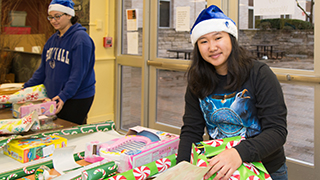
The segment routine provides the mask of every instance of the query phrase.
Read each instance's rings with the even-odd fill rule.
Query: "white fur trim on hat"
[[[209,33],[214,32],[218,32],[223,31],[229,33],[235,37],[236,39],[238,38],[238,34],[236,25],[230,20],[226,19],[210,19],[199,22],[195,27],[194,27],[191,33],[191,41],[193,45],[194,46],[198,39],[202,36]]]
[[[49,4],[48,13],[52,11],[57,11],[62,12],[68,14],[72,16],[75,16],[75,12],[74,9],[70,8],[71,7],[64,6],[60,4],[51,4],[50,6]]]

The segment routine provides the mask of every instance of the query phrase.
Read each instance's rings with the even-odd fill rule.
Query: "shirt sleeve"
[[[287,124],[286,120],[287,112],[286,106],[284,100],[282,89],[278,80],[276,76],[272,71],[267,65],[263,65],[258,68],[252,70],[255,71],[251,75],[250,80],[253,85],[255,89],[255,96],[257,100],[256,104],[257,112],[257,116],[261,125],[261,133],[242,142],[237,146],[235,148],[239,153],[243,161],[250,162],[256,161],[260,161],[264,159],[283,148],[283,146],[286,140],[287,132]]]
[[[185,112],[183,118],[183,125],[181,129],[180,138],[179,148],[178,150],[177,163],[178,163],[182,161],[190,161],[190,157],[191,153],[192,143],[199,142],[203,140],[204,130],[205,126],[205,122],[200,106],[198,98],[187,88],[185,96]]]

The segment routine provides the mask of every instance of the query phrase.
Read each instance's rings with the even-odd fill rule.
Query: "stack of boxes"
[[[26,22],[26,18],[27,14],[25,11],[11,11],[9,12],[9,16],[10,26],[8,27],[4,27],[4,30],[5,34],[30,34],[31,31],[31,27],[25,26]]]

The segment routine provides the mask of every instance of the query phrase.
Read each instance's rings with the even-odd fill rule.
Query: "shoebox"
[[[59,136],[53,135],[52,135],[40,138],[19,139],[15,139],[11,141],[7,144],[4,147],[3,153],[11,157],[16,160],[21,162],[24,163],[51,156],[56,148],[59,148],[66,147],[67,143],[67,139]]]
[[[36,111],[38,115],[54,115],[56,111],[56,103],[55,101],[51,101],[47,99],[43,99],[41,100],[26,102],[13,103],[12,106],[12,111],[13,117],[17,118],[21,118],[27,115],[33,111]]]
[[[115,161],[119,167],[118,171],[121,173],[140,166],[177,153],[179,142],[179,136],[165,132],[143,127],[139,126],[135,126],[137,127],[130,128],[126,135],[126,136],[102,143],[96,143],[96,147],[92,148],[92,146],[87,146],[89,149],[95,149],[99,156],[111,160]]]

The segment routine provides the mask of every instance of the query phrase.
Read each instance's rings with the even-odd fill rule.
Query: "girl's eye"
[[[201,42],[200,40],[200,44],[203,44],[207,42],[206,40],[202,40]]]
[[[222,38],[223,37],[217,37],[216,40],[218,40]]]

